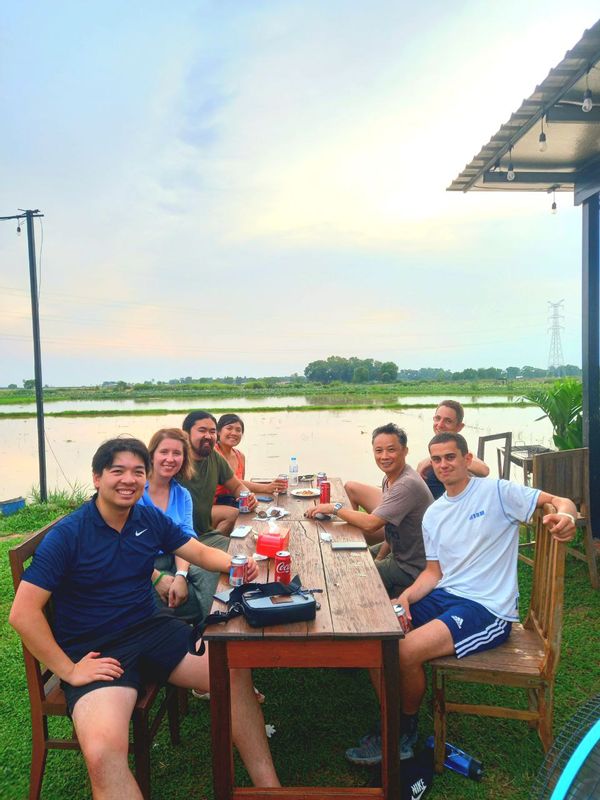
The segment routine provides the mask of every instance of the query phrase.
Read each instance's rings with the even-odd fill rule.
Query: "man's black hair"
[[[92,470],[95,475],[101,475],[104,470],[112,466],[116,455],[121,452],[129,452],[139,457],[143,462],[147,473],[149,472],[151,463],[149,453],[145,444],[141,441],[132,437],[118,437],[106,441],[102,443],[94,455],[92,461]]]
[[[461,453],[464,457],[469,451],[467,441],[460,433],[444,432],[434,436],[430,441],[428,445],[428,449],[431,450],[431,446],[437,444],[441,444],[449,442],[454,442]]]
[[[183,421],[182,426],[183,430],[189,434],[193,426],[197,421],[208,418],[212,420],[216,426],[217,422],[215,417],[209,412],[200,410],[190,412]]]
[[[405,431],[394,423],[389,423],[375,429],[372,434],[372,444],[376,437],[382,434],[395,435],[398,439],[401,445],[405,447],[407,444],[407,435]]]

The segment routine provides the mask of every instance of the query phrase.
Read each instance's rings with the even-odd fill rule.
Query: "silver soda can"
[[[324,472],[318,472],[316,478],[316,483],[317,487],[320,487],[322,482],[327,480],[327,474]]]
[[[239,513],[250,513],[249,500],[250,491],[241,491],[239,495]]]
[[[233,556],[231,562],[229,580],[230,585],[236,587],[240,586],[247,582],[247,577],[248,557],[243,555]]]
[[[406,612],[404,608],[401,604],[395,604],[393,607],[394,612],[395,612],[400,624],[400,626],[406,635],[411,629],[411,625],[408,619]]]

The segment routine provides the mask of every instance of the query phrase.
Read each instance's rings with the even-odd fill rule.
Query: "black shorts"
[[[71,659],[76,662],[91,651],[100,652],[101,657],[112,657],[118,660],[124,671],[120,677],[111,681],[96,681],[80,686],[73,686],[64,681],[60,683],[65,695],[70,716],[78,699],[92,690],[114,686],[129,686],[139,691],[145,680],[165,682],[187,653],[191,628],[184,622],[168,614],[159,612],[140,623],[122,630],[115,634],[106,635],[101,638],[91,637],[76,642],[64,648]]]
[[[238,499],[232,495],[218,495],[215,499],[214,505],[221,505],[239,508],[239,503]]]

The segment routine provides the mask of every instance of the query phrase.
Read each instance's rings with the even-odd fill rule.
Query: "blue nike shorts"
[[[126,686],[134,688],[139,691],[144,680],[153,680],[159,682],[166,682],[170,674],[187,654],[191,628],[184,622],[167,613],[159,612],[137,624],[113,634],[106,635],[100,640],[96,637],[81,639],[64,648],[75,663],[90,651],[99,651],[102,657],[113,657],[119,661],[124,671],[122,675],[112,681],[96,681],[80,686],[74,686],[61,680],[61,687],[65,694],[69,715],[78,699],[87,693],[96,689],[117,686]]]
[[[419,627],[435,619],[440,619],[448,628],[453,638],[455,653],[458,658],[497,647],[507,639],[511,630],[511,623],[494,615],[480,604],[468,599],[451,594],[443,589],[436,589],[409,607],[414,627]]]

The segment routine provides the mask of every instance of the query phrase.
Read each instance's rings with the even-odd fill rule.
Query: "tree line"
[[[330,355],[327,359],[310,362],[303,371],[307,381],[327,384],[336,381],[347,383],[381,383],[431,381],[456,382],[482,379],[493,380],[507,380],[570,376],[575,377],[581,376],[581,369],[573,364],[548,370],[526,365],[521,367],[511,366],[504,369],[494,367],[480,368],[469,368],[455,372],[439,368],[401,369],[392,361],[381,362],[373,359],[346,358]]]

